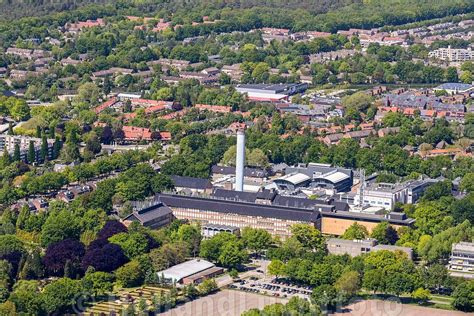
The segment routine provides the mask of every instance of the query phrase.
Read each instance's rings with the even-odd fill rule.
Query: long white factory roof
[[[326,175],[324,175],[320,176],[320,177],[332,182],[332,183],[336,183],[348,178],[349,178],[349,175],[339,171]]]
[[[208,261],[201,259],[192,259],[194,260],[187,261],[183,263],[179,264],[165,270],[156,273],[161,277],[163,275],[165,279],[168,279],[173,281],[178,282],[184,278],[198,273],[208,269],[214,267],[214,264]]]
[[[310,177],[305,174],[301,173],[292,173],[278,178],[278,180],[284,180],[289,182],[295,185],[311,179]]]

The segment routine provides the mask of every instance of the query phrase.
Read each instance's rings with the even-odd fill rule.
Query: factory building
[[[337,238],[330,238],[327,242],[328,253],[338,255],[348,254],[352,257],[358,256],[364,254],[371,252],[382,250],[395,251],[399,251],[403,252],[407,255],[409,259],[413,259],[413,252],[412,248],[389,245],[382,245],[377,243],[377,240],[373,239],[355,240],[349,240]]]
[[[392,184],[394,183],[373,183],[360,187],[357,192],[354,202],[356,205],[373,206],[380,207],[389,210],[393,209],[397,202],[405,204],[414,204],[419,200],[429,186],[437,182],[437,180],[431,179],[424,180],[412,180],[400,183]]]
[[[217,267],[212,263],[208,261],[201,259],[194,259],[176,265],[165,270],[157,272],[158,277],[162,278],[164,282],[171,284],[173,283],[185,285],[202,283],[206,279],[212,278],[224,272],[224,268]]]
[[[132,222],[139,222],[142,226],[147,227],[151,229],[158,229],[167,225],[171,223],[174,218],[173,214],[171,209],[162,203],[148,202],[144,202],[140,203],[136,203],[136,204],[132,213],[123,219],[123,223],[128,227]]]
[[[249,101],[272,102],[278,102],[287,101],[290,95],[303,92],[307,89],[308,85],[304,83],[295,84],[240,84],[235,87],[237,92],[247,94]]]
[[[285,175],[279,178],[274,180],[279,190],[286,190],[293,191],[302,188],[318,188],[331,190],[333,193],[350,191],[353,181],[353,171],[349,169],[333,167],[327,164],[313,163],[301,164],[295,166],[285,168]]]
[[[330,199],[322,200],[315,200],[293,197],[284,197],[268,192],[262,195],[256,193],[223,190],[215,196],[207,197],[188,196],[176,194],[158,194],[155,198],[158,203],[162,203],[171,209],[174,217],[199,223],[203,225],[226,225],[241,229],[245,227],[260,228],[275,236],[285,239],[291,235],[291,228],[294,224],[303,223],[313,225],[327,235],[342,235],[349,226],[356,222],[366,227],[370,233],[379,222],[387,221],[396,229],[405,226],[411,226],[415,220],[407,218],[405,214],[392,212],[384,215],[369,214],[350,212],[346,203]]]

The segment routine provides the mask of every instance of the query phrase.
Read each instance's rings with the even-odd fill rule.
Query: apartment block
[[[460,243],[453,244],[448,268],[451,275],[454,276],[467,278],[474,279],[474,242],[458,242]]]
[[[448,48],[440,48],[433,51],[429,52],[429,57],[447,61],[458,62],[462,62],[467,61],[474,60],[474,52],[471,48],[463,49],[454,49],[449,46]]]
[[[10,156],[13,156],[15,149],[15,145],[18,144],[20,151],[20,160],[26,161],[31,141],[33,143],[35,151],[36,161],[41,161],[41,153],[42,139],[19,135],[0,135],[0,150],[2,153],[5,149],[9,152]],[[47,139],[48,149],[48,158],[51,158],[54,144],[54,139]]]

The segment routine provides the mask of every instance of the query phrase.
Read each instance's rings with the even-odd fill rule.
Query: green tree
[[[411,294],[412,298],[417,301],[423,303],[425,303],[431,299],[431,294],[429,290],[421,288],[418,288]]]
[[[467,220],[462,223],[457,225],[458,226],[448,228],[444,230],[433,236],[433,238],[429,240],[423,248],[419,249],[419,252],[422,257],[429,262],[434,262],[440,259],[447,259],[451,252],[452,244],[457,243],[461,241],[469,241],[474,238],[474,234],[471,223]]]
[[[346,229],[346,230],[342,236],[343,239],[352,240],[360,240],[365,239],[367,238],[369,234],[366,227],[356,222],[354,222],[350,227]]]
[[[234,145],[232,146],[230,146],[224,154],[222,159],[221,162],[225,165],[231,166],[235,166],[236,160],[236,146]],[[248,148],[246,148],[245,151],[245,163],[247,163],[248,157],[250,154],[250,152]]]
[[[261,149],[258,148],[251,150],[247,158],[247,162],[249,166],[260,167],[264,168],[268,166],[269,160],[268,162],[268,158]]]
[[[441,197],[446,196],[450,196],[452,191],[452,185],[451,181],[447,180],[443,181],[441,181],[434,184],[428,187],[425,192],[422,199],[425,201],[433,201],[437,200]]]
[[[384,244],[388,244],[392,245],[395,244],[398,239],[398,235],[396,230],[387,222],[382,222],[376,225],[371,233],[371,237],[377,240],[379,243]]]
[[[86,149],[90,152],[94,154],[96,154],[100,153],[102,146],[101,148],[101,144],[99,138],[96,133],[92,132],[87,134],[87,137],[85,137]]]
[[[197,288],[191,283],[184,287],[183,292],[183,293],[187,298],[191,299],[191,300],[196,298],[199,294],[199,292]]]
[[[242,231],[242,239],[246,248],[258,254],[259,254],[264,250],[269,248],[272,244],[272,236],[265,230],[261,229],[257,229],[246,227]]]
[[[175,242],[173,243],[167,243],[162,246],[163,247],[152,249],[149,254],[153,267],[156,271],[160,271],[168,268],[174,265],[184,262],[186,258],[189,254],[189,247],[187,243],[181,242]]]
[[[30,109],[28,105],[25,100],[16,99],[16,100],[13,105],[10,109],[10,113],[13,118],[17,121],[21,121],[26,120],[30,117]]]
[[[199,226],[195,225],[183,224],[185,225],[181,225],[175,235],[176,235],[175,238],[180,241],[185,242],[189,245],[189,249],[190,253],[194,256],[199,252],[199,248],[202,236],[201,235],[200,227]]]
[[[218,259],[218,262],[225,267],[231,268],[235,268],[242,264],[248,259],[248,255],[246,253],[242,248],[240,243],[226,243],[223,247]]]
[[[32,164],[36,162],[36,152],[34,142],[31,140],[29,143],[28,155],[27,156],[28,163]]]
[[[233,234],[224,232],[216,235],[208,239],[201,242],[200,252],[200,256],[214,262],[217,262],[222,252],[223,248],[227,243],[231,243],[235,244],[238,242],[237,237]]]
[[[8,133],[8,135],[14,135],[13,124],[12,122],[9,122]]]
[[[446,71],[446,76],[445,74],[446,80],[446,81],[451,82],[458,82],[459,80],[457,71],[456,67],[448,67]]]
[[[171,88],[167,87],[164,87],[155,92],[154,97],[157,100],[172,100],[173,96],[173,92]]]
[[[114,278],[112,274],[100,271],[96,272],[90,267],[82,280],[83,286],[87,291],[91,292],[95,296],[99,296],[107,294],[113,290],[113,284]]]
[[[462,199],[456,200],[452,203],[448,209],[456,224],[457,223],[461,223],[467,220],[473,223],[474,221],[474,214],[473,210],[474,200],[474,192],[471,192],[466,196]]]
[[[419,203],[416,207],[414,217],[416,220],[416,227],[418,227],[420,233],[425,234],[432,235],[438,233],[442,231],[444,227],[441,226],[440,219],[447,215],[442,211],[439,205],[435,202],[428,202],[426,203]]]
[[[312,251],[325,250],[325,242],[324,238],[319,230],[318,230],[313,226],[306,224],[296,224],[291,227],[291,232],[294,238],[299,242],[300,242],[303,247],[308,249]]]
[[[392,293],[398,296],[403,293],[409,293],[413,291],[415,287],[415,281],[412,275],[398,271],[399,272],[389,273],[386,275],[386,279],[385,292]]]
[[[0,315],[11,316],[16,316],[18,315],[16,311],[15,305],[11,301],[7,301],[3,303],[0,303]]]
[[[52,158],[55,159],[59,157],[61,148],[62,148],[62,141],[58,138],[60,137],[56,137],[53,146]]]
[[[43,247],[46,247],[52,243],[60,241],[69,238],[75,239],[79,239],[80,233],[80,229],[79,224],[77,219],[70,211],[66,210],[62,210],[62,211],[55,213],[50,214],[47,219],[42,228],[40,240]]]
[[[0,260],[0,302],[4,302],[8,297],[10,293],[10,289],[12,281],[13,268],[11,263],[6,260]]]
[[[46,136],[46,134],[43,134],[42,139],[40,155],[40,157],[42,161],[46,161],[48,158],[48,144]]]
[[[102,90],[105,95],[107,95],[109,94],[111,90],[113,85],[109,75],[104,78],[103,86],[102,84]]]
[[[202,295],[207,295],[218,290],[218,287],[216,281],[213,279],[205,279],[198,287],[199,293]]]
[[[472,84],[472,83],[474,80],[474,76],[472,72],[470,71],[463,71],[459,79],[460,79],[461,82],[468,84]]]
[[[0,168],[6,168],[11,162],[11,158],[9,153],[6,147],[5,147],[2,155],[0,159]]]
[[[81,285],[81,281],[77,280],[72,280],[68,278],[60,278],[47,285],[44,289],[41,295],[44,303],[44,307],[47,313],[56,313],[63,314],[69,311],[79,298],[79,294],[81,293],[82,289]]]
[[[467,281],[469,282],[464,282],[458,285],[452,295],[453,300],[452,305],[455,309],[460,310],[466,312],[474,312],[474,281]]]
[[[118,284],[123,287],[135,287],[143,284],[144,278],[144,273],[141,268],[140,264],[137,260],[133,260],[121,267],[116,270],[115,275]]]
[[[75,99],[76,102],[81,103],[85,103],[89,108],[92,107],[96,106],[99,102],[100,96],[101,96],[101,92],[99,88],[95,84],[91,82],[87,82],[87,83],[82,84],[78,89],[77,95]]]
[[[173,182],[170,177],[164,174],[160,173],[154,176],[151,180],[151,187],[154,193],[159,193],[163,191],[170,190],[174,188],[174,186]]]
[[[344,273],[343,273],[337,280],[334,286],[339,291],[347,295],[352,296],[356,294],[360,289],[360,276],[358,272],[354,271],[348,271]]]
[[[29,281],[19,280],[15,285],[10,297],[10,300],[15,304],[17,312],[26,314],[37,315],[41,315],[44,311],[43,302],[43,298],[40,291],[40,286],[38,281],[34,280]]]
[[[0,260],[6,260],[11,264],[13,269],[12,272],[13,275],[16,275],[17,269],[19,264],[22,257],[26,251],[23,243],[20,239],[13,235],[0,235]]]
[[[285,264],[280,260],[276,259],[277,260],[272,260],[268,266],[268,273],[277,277],[277,278],[286,274],[285,268],[286,268]]]
[[[127,233],[122,233],[116,234],[108,239],[112,243],[118,244],[123,250],[126,256],[130,259],[134,258],[145,253],[149,250],[149,244],[148,239],[146,235],[140,232],[131,232]]]
[[[24,263],[19,274],[19,278],[24,279],[35,279],[42,278],[45,272],[41,256],[41,251],[39,247],[38,247],[31,250],[27,255]]]
[[[474,190],[474,172],[469,172],[464,175],[460,183],[460,189],[469,192],[473,192]]]
[[[442,287],[450,287],[451,279],[445,266],[441,264],[434,264],[422,270],[422,274],[423,280],[425,287],[438,290]]]
[[[317,287],[313,289],[311,297],[312,302],[320,307],[324,311],[333,311],[339,302],[339,295],[336,289],[331,285],[326,284]]]
[[[358,92],[346,97],[342,98],[342,103],[345,108],[354,108],[359,111],[364,111],[370,106],[373,101],[373,98],[369,95],[363,92]]]
[[[78,130],[78,126],[73,125],[75,124],[70,124],[69,126],[68,124],[66,139],[65,146],[62,152],[63,156],[62,158],[68,162],[72,162],[77,160],[80,159],[79,144]]]
[[[20,161],[21,158],[20,147],[18,143],[15,143],[14,148],[13,161]]]

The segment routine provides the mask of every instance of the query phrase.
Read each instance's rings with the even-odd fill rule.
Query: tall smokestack
[[[235,190],[238,191],[243,191],[244,177],[245,152],[245,135],[244,131],[240,130],[237,133],[237,137],[236,160],[236,171]]]

